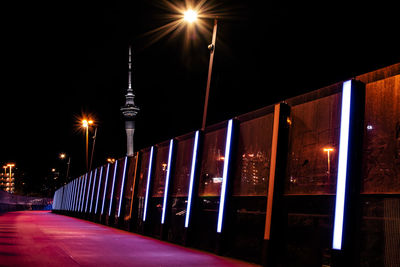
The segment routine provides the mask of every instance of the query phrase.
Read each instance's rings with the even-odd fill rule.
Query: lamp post
[[[90,160],[89,171],[92,169],[92,164],[94,153],[95,144],[97,135],[97,128],[96,126],[93,138],[93,142],[91,156]]]
[[[334,149],[332,148],[324,148],[323,151],[326,152],[327,152],[327,158],[328,168],[327,172],[328,176],[328,182],[330,178],[330,152],[333,152]]]
[[[66,180],[65,182],[69,181],[68,180],[69,175],[70,163],[71,158],[72,157],[68,156],[68,160],[66,164],[67,164],[66,177],[65,176]],[[60,153],[59,157],[62,161],[63,160],[67,157],[66,153]]]
[[[209,64],[207,81],[205,99],[204,106],[202,124],[202,128],[200,129],[204,130],[206,125],[207,114],[208,106],[209,95],[211,80],[213,64],[214,59],[216,42],[217,32],[217,28],[218,22],[217,18],[214,18],[214,23],[211,44],[207,45],[210,52],[210,57]],[[183,19],[189,23],[194,23],[197,19],[197,12],[191,9],[184,12],[184,16]]]
[[[83,119],[82,122],[82,127],[85,128],[86,134],[86,144],[85,148],[86,162],[86,170],[89,171],[88,152],[88,143],[89,127],[89,126],[94,124],[93,120],[89,119],[90,120]]]

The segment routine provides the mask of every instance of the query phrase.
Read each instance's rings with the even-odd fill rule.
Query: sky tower
[[[135,127],[135,118],[140,109],[135,105],[134,100],[135,95],[133,94],[132,83],[132,49],[130,45],[129,49],[128,66],[128,85],[127,92],[125,96],[126,101],[124,106],[120,109],[124,118],[125,122],[125,127],[127,139],[127,156],[134,156],[134,147],[133,142]]]

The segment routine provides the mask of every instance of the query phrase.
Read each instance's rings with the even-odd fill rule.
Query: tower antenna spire
[[[134,156],[134,149],[133,142],[135,127],[135,119],[137,114],[141,109],[135,105],[134,98],[135,96],[133,92],[132,83],[132,48],[133,47],[129,46],[128,53],[128,87],[126,90],[125,101],[125,105],[120,109],[122,113],[123,117],[125,121],[125,127],[127,138],[127,156]]]

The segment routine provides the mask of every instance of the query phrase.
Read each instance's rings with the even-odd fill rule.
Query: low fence
[[[97,222],[168,241],[272,266],[400,266],[400,254],[397,245],[400,241],[400,63],[392,66],[289,99],[282,103],[266,107],[208,127],[203,131],[192,132],[141,150],[133,157],[121,158],[114,163],[101,166],[73,180],[55,192],[53,211]]]

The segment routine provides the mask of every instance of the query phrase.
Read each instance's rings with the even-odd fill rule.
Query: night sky
[[[54,1],[47,3],[19,3],[3,6],[1,18],[2,28],[1,56],[2,68],[0,113],[2,117],[0,163],[15,162],[31,181],[38,181],[53,168],[63,167],[57,155],[62,151],[71,156],[71,174],[76,177],[85,171],[85,145],[84,132],[78,130],[77,119],[85,114],[92,114],[99,126],[93,163],[94,167],[104,164],[107,157],[121,158],[126,154],[124,124],[119,108],[124,105],[124,96],[127,85],[127,62],[128,46],[132,45],[134,52],[134,82],[135,102],[141,109],[137,118],[134,149],[140,149],[200,128],[202,116],[209,57],[207,46],[211,40],[212,19],[204,19],[209,28],[209,32],[172,32],[157,40],[160,32],[149,34],[152,30],[171,22],[170,12],[161,1],[135,0],[128,4],[107,3],[75,4],[69,1]],[[322,1],[319,5],[299,3],[293,5],[283,1],[252,1],[224,0],[205,2],[219,18],[217,41],[208,114],[208,124],[216,123],[299,94],[314,90],[400,61],[398,36],[400,25],[396,8],[377,1],[360,5],[341,5],[334,1],[329,5]],[[184,3],[176,0],[175,5]]]

